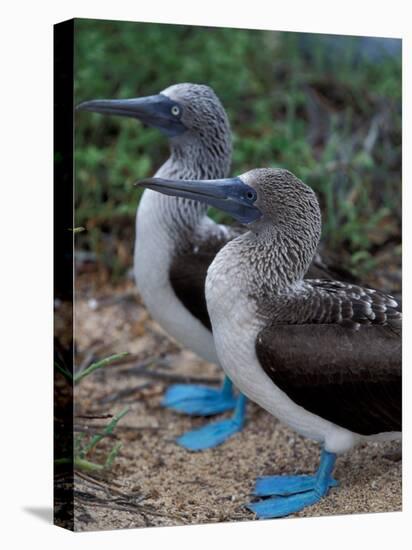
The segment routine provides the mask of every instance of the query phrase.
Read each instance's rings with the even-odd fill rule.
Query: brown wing
[[[339,283],[316,281],[312,295],[294,303],[295,308],[289,303],[289,319],[280,324],[275,320],[257,335],[256,352],[262,368],[275,384],[295,402],[307,410],[351,431],[365,435],[389,431],[400,431],[402,404],[400,315],[392,298],[376,291]],[[312,306],[313,319],[308,316],[308,303]],[[303,319],[299,317],[299,311],[303,312]]]
[[[195,235],[190,248],[175,256],[170,267],[169,278],[173,289],[177,297],[190,312],[195,317],[208,329],[212,330],[210,319],[208,314],[205,296],[205,282],[208,268],[219,251],[225,244],[246,230],[243,227],[231,226],[226,227],[213,224],[207,227],[200,236]]]
[[[216,254],[210,251],[198,251],[179,255],[175,257],[170,268],[169,276],[172,287],[177,297],[195,318],[199,319],[204,326],[211,331],[212,329],[210,320],[207,309],[205,295],[205,282],[208,267],[213,260]]]

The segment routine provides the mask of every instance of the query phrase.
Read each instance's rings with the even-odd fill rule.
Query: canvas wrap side
[[[73,498],[74,479],[73,460],[73,381],[62,372],[73,373],[73,230],[74,225],[73,216],[74,193],[73,172],[73,148],[74,58],[74,19],[54,25],[54,524],[74,531]]]

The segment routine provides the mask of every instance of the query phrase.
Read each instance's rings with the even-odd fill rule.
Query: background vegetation
[[[228,111],[234,138],[233,175],[254,167],[281,166],[290,169],[317,191],[323,209],[324,223],[323,237],[326,246],[338,253],[344,262],[361,274],[374,267],[376,252],[383,247],[390,247],[393,255],[400,254],[401,226],[401,64],[400,41],[292,33],[85,20],[76,20],[75,83],[76,103],[94,98],[126,98],[157,93],[171,84],[188,81],[208,84],[213,87]],[[132,185],[135,180],[154,173],[168,155],[167,141],[155,129],[144,128],[138,121],[86,113],[76,113],[76,225],[87,229],[76,237],[79,247],[108,266],[112,275],[120,274],[130,267],[134,236],[134,219],[139,193]]]

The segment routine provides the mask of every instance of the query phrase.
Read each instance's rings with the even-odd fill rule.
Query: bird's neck
[[[156,175],[161,176],[174,177],[182,179],[215,179],[224,178],[228,176],[230,169],[232,149],[230,134],[227,130],[219,132],[216,128],[216,133],[207,132],[202,136],[188,132],[171,140],[170,143],[170,157]]]
[[[207,212],[207,206],[199,202],[181,198],[168,196],[146,189],[143,194],[139,205],[137,219],[137,231],[142,235],[149,227],[149,231],[156,231],[162,239],[166,239],[174,248],[177,243],[180,247],[184,247],[192,241],[194,232],[204,220]],[[186,139],[172,140],[171,145],[170,156],[155,174],[155,177],[186,180],[195,179],[206,179],[223,178],[227,176],[230,168],[231,152],[230,144],[226,143],[222,148],[219,155],[217,150],[207,148],[199,139]]]
[[[242,292],[260,301],[290,292],[300,286],[316,251],[317,243],[316,238],[310,243],[298,234],[291,234],[281,228],[262,228],[258,233],[250,231],[230,242],[217,256],[218,270],[225,272],[230,279],[241,281]]]
[[[159,168],[155,175],[157,177],[188,180],[193,179],[213,179],[226,177],[229,173],[231,158],[231,150],[230,141],[220,139],[218,148],[209,147],[199,139],[192,136],[186,135],[178,139],[171,140],[170,158]],[[168,196],[149,190],[145,190],[138,209],[138,225],[140,225],[139,218],[145,221],[145,226],[149,226],[149,219],[151,227],[156,227],[166,238],[183,246],[191,241],[193,233],[205,217],[207,210],[207,206],[199,202],[186,199]]]

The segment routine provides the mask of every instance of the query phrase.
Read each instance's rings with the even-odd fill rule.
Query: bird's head
[[[174,103],[179,111],[179,118],[186,131],[203,136],[209,132],[215,139],[217,136],[216,130],[220,128],[226,130],[230,135],[230,127],[226,113],[219,99],[211,87],[202,84],[183,83],[170,86],[160,93]]]
[[[244,186],[250,187],[255,192],[255,196],[252,200],[254,209],[260,212],[260,216],[256,221],[257,226],[262,227],[266,225],[281,227],[286,231],[293,233],[302,229],[309,228],[314,235],[320,238],[321,222],[321,214],[318,200],[313,190],[288,170],[277,168],[262,168],[251,170],[239,176]]]
[[[102,114],[122,116],[135,118],[148,125],[157,128],[169,138],[177,138],[187,133],[195,134],[200,138],[215,138],[224,133],[230,136],[230,127],[226,113],[220,101],[212,89],[206,85],[187,83],[183,83],[170,86],[158,94],[149,96],[130,99],[99,99],[83,102],[77,106],[76,111],[88,111]]]

